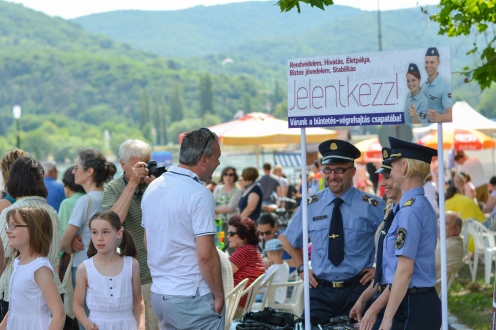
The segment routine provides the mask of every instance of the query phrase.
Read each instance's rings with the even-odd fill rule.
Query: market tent
[[[467,129],[457,128],[452,124],[443,124],[443,149],[447,150],[453,147],[456,150],[471,150],[494,149],[496,144],[492,138],[481,132],[475,129]],[[417,141],[417,143],[436,149],[438,148],[438,132],[437,129],[430,132]]]
[[[250,145],[296,144],[300,142],[300,129],[295,128],[289,129],[287,121],[280,120],[268,114],[254,112],[246,115],[236,120],[216,125],[209,127],[210,130],[220,137],[220,143],[226,145],[237,145],[241,146]],[[337,132],[333,130],[321,128],[306,128],[307,143],[319,143],[329,139],[337,138]],[[179,137],[179,142],[181,142],[184,132]]]
[[[382,154],[382,147],[380,143],[378,138],[372,138],[364,140],[359,142],[355,143],[355,147],[360,150],[361,154],[360,158],[356,159],[355,162],[364,164],[371,162],[382,162],[383,159]]]

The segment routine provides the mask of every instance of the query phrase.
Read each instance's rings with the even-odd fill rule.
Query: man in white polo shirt
[[[158,319],[160,329],[224,329],[225,317],[225,308],[222,278],[219,256],[214,243],[215,227],[215,201],[212,193],[203,185],[203,181],[210,180],[213,173],[220,163],[219,158],[221,154],[217,136],[205,127],[185,134],[180,149],[178,166],[171,166],[168,172],[153,181],[146,190],[142,200],[142,224],[145,230],[145,245],[148,251],[148,264],[152,277],[151,296],[153,308]]]

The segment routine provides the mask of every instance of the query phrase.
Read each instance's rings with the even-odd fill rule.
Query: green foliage
[[[199,89],[200,93],[199,98],[199,116],[203,118],[206,114],[208,112],[212,114],[214,113],[213,94],[212,79],[210,74],[206,73],[200,77],[200,85]]]
[[[155,95],[154,110],[154,116],[153,121],[155,129],[156,135],[156,144],[161,145],[167,144],[167,135],[166,131],[167,129],[166,106],[165,97],[157,92]]]
[[[313,7],[316,7],[322,10],[325,10],[325,6],[329,6],[334,4],[333,0],[279,0],[276,4],[280,6],[281,12],[286,12],[291,11],[295,6],[297,9],[299,14],[301,12],[300,3],[310,4],[312,8]]]
[[[474,40],[472,49],[467,51],[467,55],[473,54],[476,55],[476,64],[472,70],[465,66],[463,74],[470,80],[475,81],[480,85],[481,91],[489,87],[492,82],[496,82],[496,53],[495,49],[496,37],[494,31],[496,20],[496,0],[459,1],[457,0],[441,0],[439,6],[442,10],[437,14],[431,15],[431,19],[440,24],[439,34],[446,35],[449,37],[457,37],[463,35],[477,35],[481,34],[484,36],[483,41]]]
[[[182,93],[180,87],[177,83],[175,83],[170,98],[170,121],[173,122],[181,121],[183,119],[184,115],[184,101],[182,95]]]

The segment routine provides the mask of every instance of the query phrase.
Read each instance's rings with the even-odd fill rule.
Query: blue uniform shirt
[[[384,244],[383,247],[383,256],[382,271],[381,278],[379,284],[391,283],[387,281],[385,274],[385,264],[384,260],[385,256],[384,255],[385,253],[384,248]],[[399,210],[399,205],[393,205],[393,206],[390,212],[393,212],[393,210],[395,214],[395,218]],[[380,234],[380,235],[384,235],[386,234],[383,229]],[[394,274],[395,268],[393,271],[393,275]],[[384,238],[383,245],[385,241],[385,239]],[[378,250],[376,246],[376,251]],[[385,217],[384,220],[386,217],[385,215]],[[394,223],[394,218],[393,221]],[[392,223],[391,226],[393,225]],[[376,259],[377,261],[377,256]]]
[[[344,260],[336,267],[329,261],[328,256],[329,229],[335,198],[331,191],[327,188],[310,197],[311,201],[308,206],[309,237],[313,243],[312,250],[312,268],[315,274],[319,278],[331,281],[345,280],[354,277],[365,268],[373,266],[374,260],[374,239],[375,233],[384,216],[385,203],[380,199],[368,195],[352,187],[340,197],[343,201],[340,208],[343,220],[344,238]],[[301,248],[303,244],[302,217],[302,208],[299,208],[285,230],[285,235],[290,244],[296,248]]]
[[[411,92],[408,93],[406,97],[404,109],[405,124],[412,124],[412,118],[409,114],[409,109],[411,105],[415,106],[416,108],[417,117],[420,123],[424,124],[428,123],[427,111],[428,109],[428,100],[425,94],[420,90],[418,94],[414,98]]]
[[[398,256],[404,256],[414,260],[414,270],[409,284],[409,288],[416,287],[433,287],[436,282],[436,275],[435,252],[437,241],[438,230],[436,213],[427,199],[424,194],[424,189],[421,187],[409,190],[403,195],[399,204],[401,208],[396,215],[384,241],[383,263],[383,267],[386,283],[392,283],[396,269]]]
[[[433,109],[442,114],[446,113],[446,109],[452,107],[451,89],[451,85],[438,74],[431,84],[427,79],[422,85],[421,91],[426,95],[428,101],[428,105],[429,109]]]

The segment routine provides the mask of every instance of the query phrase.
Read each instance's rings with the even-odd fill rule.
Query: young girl
[[[111,211],[99,213],[93,216],[89,224],[91,232],[91,240],[88,250],[88,258],[77,268],[76,279],[76,286],[74,294],[73,310],[76,317],[86,330],[128,330],[145,329],[145,313],[141,290],[138,262],[134,258],[137,254],[135,245],[131,234],[122,228],[119,216]],[[84,308],[85,295],[87,305],[90,311],[89,317],[87,317]],[[116,247],[119,242],[120,253],[117,252]]]
[[[9,311],[0,325],[0,329],[55,329],[63,329],[65,318],[64,307],[54,279],[54,271],[46,257],[49,253],[53,232],[52,221],[47,211],[42,208],[34,207],[21,207],[10,210],[7,214],[8,224],[5,229],[9,239],[9,246],[17,251],[10,283],[10,302]]]

